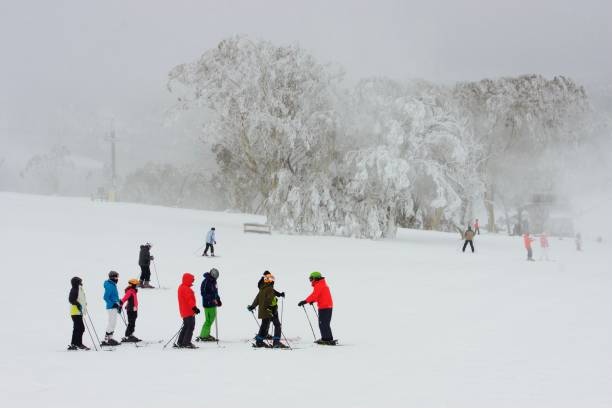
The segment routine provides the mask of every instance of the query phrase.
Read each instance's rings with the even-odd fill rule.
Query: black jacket
[[[150,250],[150,246],[145,245],[141,245],[140,247],[139,262],[139,266],[149,266],[150,264],[151,259]]]

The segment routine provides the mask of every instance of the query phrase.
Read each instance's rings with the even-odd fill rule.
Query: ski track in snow
[[[401,230],[395,240],[373,241],[331,237],[243,234],[242,223],[263,221],[258,216],[177,209],[121,203],[96,203],[80,198],[41,197],[0,192],[0,235],[3,314],[0,383],[1,398],[12,407],[188,406],[262,407],[274,404],[295,407],[362,407],[387,406],[434,407],[603,407],[612,407],[612,313],[610,245],[585,242],[585,252],[576,253],[572,240],[551,239],[551,255],[557,262],[527,262],[520,238],[481,234],[475,240],[477,254],[461,253],[457,234]],[[129,278],[139,276],[138,247],[146,241],[152,242],[159,279],[168,290],[140,290],[136,336],[146,340],[166,340],[146,347],[120,346],[112,352],[65,352],[72,328],[67,299],[71,276],[82,276],[88,304],[98,335],[103,335],[106,321],[101,287],[110,269],[120,272],[120,294]],[[219,289],[223,304],[218,313],[222,349],[212,342],[196,350],[161,349],[181,325],[175,292],[184,271],[194,273],[197,302],[202,274],[213,266],[220,270]],[[276,289],[286,292],[283,329],[288,338],[299,337],[294,351],[254,350],[248,341],[258,328],[246,307],[256,295],[256,283],[265,268],[276,274]],[[303,310],[296,304],[310,293],[308,273],[319,269],[327,278],[335,301],[332,330],[346,347],[315,346]],[[216,227],[220,259],[193,257],[211,225]],[[198,335],[204,316],[199,314],[194,335]],[[121,338],[125,327],[118,321],[116,337]],[[86,332],[84,344],[93,346]],[[317,331],[312,309],[307,309]]]

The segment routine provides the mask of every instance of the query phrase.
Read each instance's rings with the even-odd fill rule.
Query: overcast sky
[[[194,59],[225,37],[236,34],[246,34],[279,44],[298,43],[324,61],[337,63],[345,68],[348,78],[383,75],[401,79],[417,77],[437,81],[448,81],[533,73],[549,76],[566,75],[583,82],[610,82],[612,67],[612,1],[517,0],[341,1],[255,1],[198,1],[108,0],[100,1],[0,0],[0,127],[44,126],[50,112],[64,111],[68,107],[83,112],[113,112],[124,118],[155,110],[165,96],[166,74],[173,66]]]

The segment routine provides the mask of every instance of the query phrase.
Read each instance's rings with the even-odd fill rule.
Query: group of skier
[[[139,264],[141,268],[141,279],[129,279],[124,296],[120,299],[118,289],[119,273],[111,270],[103,284],[104,292],[103,298],[107,314],[107,325],[101,346],[116,346],[122,343],[137,343],[142,341],[134,335],[138,313],[138,288],[151,288],[149,264],[153,257],[150,253],[151,244],[140,245]],[[278,297],[285,298],[285,293],[274,290],[275,278],[269,271],[265,271],[257,283],[258,292],[253,301],[247,308],[251,313],[258,307],[258,316],[261,320],[260,329],[255,339],[254,347],[288,348],[281,340],[282,329],[278,314]],[[185,272],[177,292],[179,311],[183,323],[173,348],[198,348],[192,342],[196,321],[195,316],[201,312],[196,303],[196,298],[192,287],[195,281],[194,275]],[[318,272],[312,272],[309,277],[314,291],[304,300],[299,302],[298,306],[317,303],[321,338],[315,342],[324,345],[335,345],[330,326],[333,304],[331,294],[324,277]],[[205,318],[200,333],[196,338],[197,342],[219,341],[211,333],[212,324],[216,324],[217,308],[222,306],[217,283],[219,272],[215,267],[204,273],[200,289]],[[70,312],[73,323],[73,333],[68,350],[90,350],[82,343],[86,323],[84,319],[87,314],[87,303],[83,287],[83,280],[79,277],[72,277],[71,282],[71,289],[69,294]],[[120,342],[114,339],[118,316],[123,320],[126,326],[125,334]],[[210,239],[211,254],[214,254],[214,227],[207,238],[207,250]],[[274,327],[274,333],[271,339],[267,333],[271,323]],[[124,308],[127,316],[127,323],[122,314]],[[266,340],[272,340],[271,344]]]

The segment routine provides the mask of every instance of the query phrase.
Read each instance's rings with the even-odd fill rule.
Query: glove
[[[214,241],[214,245],[218,244],[216,243],[218,242]]]
[[[282,292],[277,296],[282,297],[284,298],[285,296],[285,292]]]
[[[119,303],[115,303],[112,308],[114,308],[118,310],[119,312],[121,309],[121,305]]]
[[[137,312],[137,307],[134,307],[133,310],[135,312]]]
[[[76,304],[78,310],[82,313],[82,305],[79,303]]]
[[[120,307],[123,307],[123,303],[124,305],[123,301],[120,301],[119,304]]]
[[[250,305],[248,305],[247,308],[248,311],[252,312],[255,308],[254,306]]]
[[[154,260],[154,256],[151,255],[150,258],[150,260]]]
[[[196,315],[200,313],[200,309],[196,306],[195,305],[192,309],[193,311]]]
[[[222,305],[222,303],[220,299],[219,298],[216,302],[217,306],[221,307]]]
[[[307,302],[304,300],[303,300],[299,302],[298,305],[300,307],[304,306]]]

